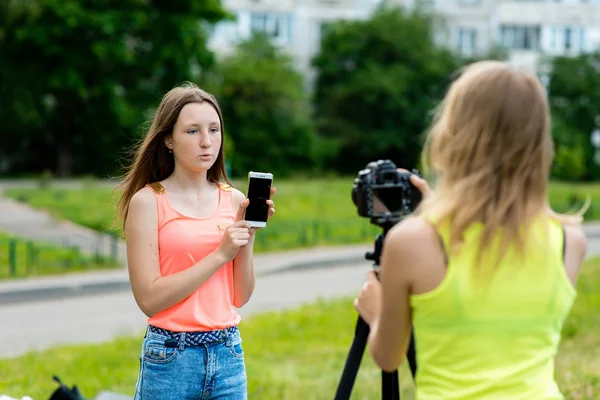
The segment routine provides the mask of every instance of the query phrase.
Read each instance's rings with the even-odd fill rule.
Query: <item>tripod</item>
[[[359,314],[355,329],[355,334],[336,393],[335,400],[349,400],[367,342],[370,329],[366,323]],[[371,223],[383,228],[383,233],[378,235],[375,240],[375,247],[374,252],[366,252],[365,259],[375,261],[373,266],[376,272],[380,264],[381,251],[385,237],[389,231],[399,220],[397,217],[387,216],[385,217],[371,218]],[[398,370],[391,372],[382,371],[382,400],[400,400],[400,396],[398,374]],[[415,376],[417,367],[413,334],[411,332],[411,337],[407,355],[410,368],[413,377]]]

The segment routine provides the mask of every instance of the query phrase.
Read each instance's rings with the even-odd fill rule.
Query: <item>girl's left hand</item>
[[[373,324],[379,313],[381,297],[381,284],[376,275],[375,271],[369,271],[366,282],[364,283],[362,288],[354,302],[354,306],[361,316],[364,321],[369,325]]]
[[[266,201],[269,207],[267,218],[267,222],[274,215],[275,211],[274,203],[272,199],[275,195],[276,191],[276,189],[273,185],[270,190],[270,199]],[[253,236],[256,232],[258,230],[263,228],[251,228],[250,231],[250,235]],[[246,201],[248,201],[247,198]]]

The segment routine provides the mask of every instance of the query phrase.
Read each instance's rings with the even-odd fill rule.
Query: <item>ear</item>
[[[166,135],[164,138],[164,144],[167,148],[168,150],[172,150],[172,142],[171,135]]]

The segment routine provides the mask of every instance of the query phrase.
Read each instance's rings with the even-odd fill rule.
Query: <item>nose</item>
[[[208,132],[204,132],[201,134],[200,141],[200,146],[203,148],[208,148],[211,146],[211,142],[210,135]]]

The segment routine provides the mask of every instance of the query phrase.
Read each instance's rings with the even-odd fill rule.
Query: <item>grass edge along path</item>
[[[249,398],[269,400],[330,399],[334,396],[352,340],[356,318],[351,296],[345,298],[327,301],[321,299],[289,311],[255,314],[243,320],[240,326],[242,334],[249,379]],[[30,353],[14,360],[0,360],[0,393],[19,398],[28,394],[35,400],[45,400],[56,387],[51,378],[54,373],[70,385],[77,384],[85,396],[91,398],[103,389],[132,395],[137,377],[142,331],[137,337],[119,337],[112,342],[97,345],[63,346],[37,353]],[[600,257],[585,262],[578,283],[578,296],[563,330],[564,338],[559,350],[556,365],[557,381],[566,398],[572,400],[600,399],[600,337],[597,333],[600,326]],[[369,355],[365,354],[355,384],[352,399],[380,399],[380,372]],[[414,399],[413,384],[405,363],[399,371],[403,399]]]
[[[87,255],[83,253],[78,247],[74,246],[59,245],[42,241],[31,240],[16,235],[0,232],[0,280],[7,279],[16,279],[25,277],[55,275],[121,267],[120,262],[100,254]]]
[[[368,219],[359,217],[351,196],[353,177],[339,177],[335,178],[293,179],[276,180],[277,193],[275,197],[277,213],[266,229],[257,235],[255,249],[257,253],[271,251],[307,248],[314,246],[372,242],[381,229],[369,223]],[[115,207],[118,194],[104,184],[99,184],[87,180],[80,189],[55,186],[44,188],[7,188],[3,195],[36,208],[48,211],[50,215],[60,220],[68,220],[80,225],[102,232],[120,234],[121,230],[115,223]],[[558,212],[576,211],[582,206],[587,195],[591,198],[591,206],[585,215],[587,221],[600,219],[600,184],[550,182],[549,195],[551,206]],[[234,186],[244,191],[246,182],[234,181]]]

